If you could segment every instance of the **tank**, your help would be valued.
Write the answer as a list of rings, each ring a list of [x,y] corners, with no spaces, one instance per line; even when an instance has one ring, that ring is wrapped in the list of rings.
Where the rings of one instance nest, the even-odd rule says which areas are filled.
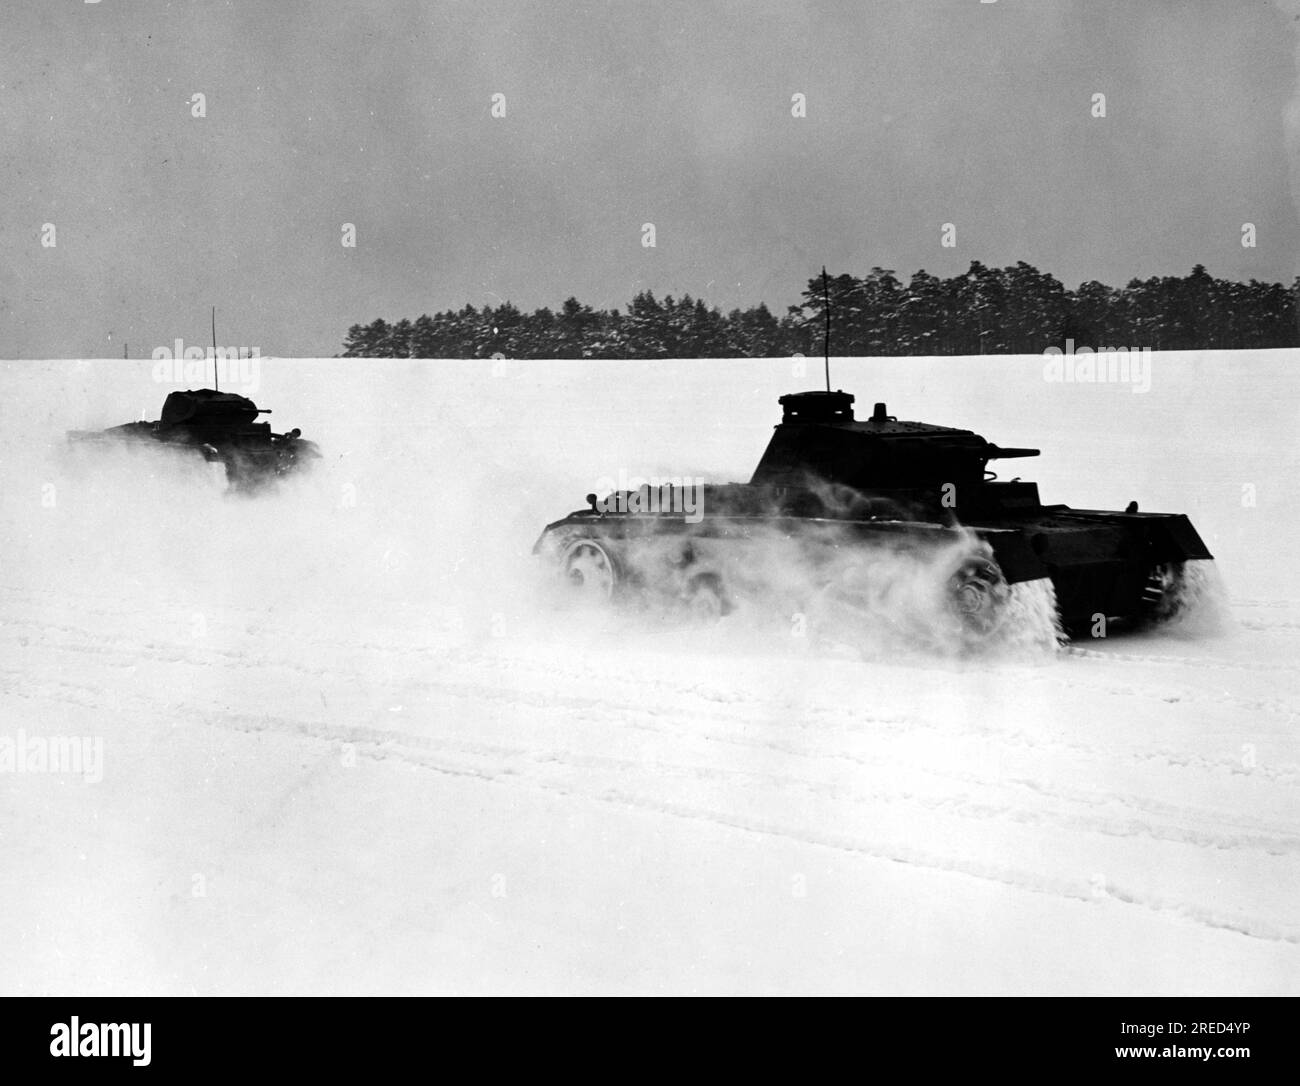
[[[298,428],[281,434],[273,433],[269,423],[256,421],[260,415],[271,413],[244,396],[211,389],[172,391],[165,399],[159,420],[127,423],[101,431],[73,431],[68,434],[69,441],[81,445],[102,445],[110,443],[152,443],[170,451],[222,464],[231,489],[247,493],[258,490],[275,480],[302,469],[321,456],[314,442],[303,439]]]
[[[937,623],[970,647],[992,638],[1033,610],[1048,612],[1052,640],[1104,635],[1111,626],[1134,627],[1171,618],[1203,590],[1213,557],[1185,514],[1140,512],[1136,500],[1119,512],[1043,504],[1035,482],[1000,478],[989,465],[1039,456],[1038,449],[999,447],[973,431],[894,418],[880,402],[867,419],[854,418],[854,396],[844,391],[814,391],[781,396],[782,417],[748,483],[692,486],[689,480],[660,481],[604,496],[587,495],[588,506],[546,526],[533,551],[554,566],[564,591],[589,600],[661,598],[708,617],[727,615],[746,596],[822,615],[829,606],[865,622],[907,622],[909,608],[922,613],[928,629]]]

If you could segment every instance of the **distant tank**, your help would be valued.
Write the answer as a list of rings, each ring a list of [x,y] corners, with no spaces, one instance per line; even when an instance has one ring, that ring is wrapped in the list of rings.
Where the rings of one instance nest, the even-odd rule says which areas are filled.
[[[321,456],[314,442],[303,439],[298,428],[283,434],[272,433],[270,424],[256,421],[259,415],[271,413],[246,397],[211,389],[174,391],[166,397],[159,420],[127,423],[101,431],[74,431],[67,434],[70,441],[79,444],[101,445],[111,443],[155,443],[166,449],[222,464],[231,489],[244,492],[256,491],[277,479],[302,469]]]
[[[972,431],[895,419],[880,402],[868,419],[855,420],[851,393],[827,390],[781,396],[783,417],[749,482],[704,486],[695,494],[676,484],[586,496],[589,506],[546,526],[533,550],[555,564],[567,591],[601,600],[650,595],[674,600],[703,615],[726,615],[741,597],[778,598],[784,581],[798,580],[804,596],[841,605],[874,622],[916,603],[916,584],[928,584],[938,612],[969,644],[990,638],[1016,614],[1016,597],[1032,585],[1054,608],[1054,637],[1096,634],[1110,623],[1131,626],[1168,618],[1187,600],[1213,557],[1185,515],[1138,512],[1135,501],[1124,511],[1083,510],[1041,503],[1036,482],[998,481],[990,462],[1037,456],[1037,449],[999,447]],[[890,594],[908,570],[911,594]]]

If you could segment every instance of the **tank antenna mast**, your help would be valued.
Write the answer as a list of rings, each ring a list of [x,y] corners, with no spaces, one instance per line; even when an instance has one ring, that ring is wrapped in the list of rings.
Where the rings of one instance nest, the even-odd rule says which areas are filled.
[[[217,361],[217,350],[215,326],[215,305],[212,308],[212,352],[214,371],[214,390],[219,392],[219,375]]]
[[[831,390],[829,372],[829,349],[830,327],[830,301],[828,279],[826,268],[823,266],[822,278],[823,282],[825,321],[824,344],[824,359],[826,387],[828,394]]]

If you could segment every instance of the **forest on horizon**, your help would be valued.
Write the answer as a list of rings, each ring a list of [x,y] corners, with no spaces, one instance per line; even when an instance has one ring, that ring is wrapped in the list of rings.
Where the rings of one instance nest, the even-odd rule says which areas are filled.
[[[1199,263],[1187,276],[1133,279],[1123,289],[1088,280],[1075,290],[1024,262],[998,270],[974,261],[965,273],[945,279],[918,270],[906,284],[891,270],[875,267],[863,278],[844,273],[810,279],[800,301],[778,317],[763,304],[725,314],[688,294],[658,298],[649,290],[638,293],[623,311],[593,309],[570,296],[557,312],[545,307],[526,314],[508,301],[498,306],[473,306],[389,322],[382,319],[349,327],[340,357],[566,359],[632,359],[813,356],[822,354],[828,295],[830,354],[841,356],[1036,354],[1072,340],[1077,346],[1174,350],[1286,348],[1300,346],[1297,307],[1300,278],[1290,287],[1251,279],[1248,283],[1213,278]]]

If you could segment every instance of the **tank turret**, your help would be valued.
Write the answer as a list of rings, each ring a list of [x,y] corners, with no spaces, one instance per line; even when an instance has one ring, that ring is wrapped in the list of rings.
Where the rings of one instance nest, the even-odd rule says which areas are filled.
[[[232,431],[246,429],[255,424],[258,415],[270,413],[269,409],[259,409],[252,400],[240,395],[208,389],[171,392],[164,403],[159,421],[160,428],[171,429],[183,426],[193,430],[223,430]],[[264,425],[269,431],[269,424]]]
[[[865,491],[908,490],[984,482],[987,465],[992,460],[1037,456],[1037,449],[998,447],[972,431],[918,422],[901,421],[889,415],[885,404],[877,402],[869,419],[855,420],[852,405],[855,398],[847,392],[815,392],[792,393],[779,398],[784,413],[751,479],[751,485],[770,486],[807,485],[821,481]]]

